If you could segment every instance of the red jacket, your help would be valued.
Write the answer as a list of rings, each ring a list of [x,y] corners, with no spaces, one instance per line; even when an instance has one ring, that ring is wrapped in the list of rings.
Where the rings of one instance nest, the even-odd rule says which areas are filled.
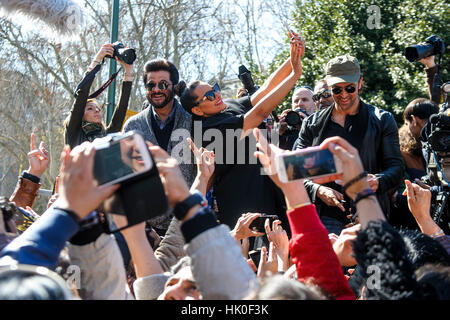
[[[312,282],[324,289],[337,300],[354,300],[355,297],[342,270],[341,266],[330,242],[327,231],[321,222],[316,211],[315,204],[302,207],[287,212],[292,234],[289,246],[290,254],[294,263],[296,264],[298,279],[303,282],[312,279]]]

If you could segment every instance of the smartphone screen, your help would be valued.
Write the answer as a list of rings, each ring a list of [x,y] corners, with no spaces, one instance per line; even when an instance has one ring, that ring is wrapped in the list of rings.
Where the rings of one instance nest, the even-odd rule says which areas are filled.
[[[289,181],[301,179],[309,179],[316,177],[330,175],[338,173],[335,164],[333,154],[327,149],[322,150],[313,150],[309,152],[297,152],[283,155],[281,154],[278,161],[281,161],[282,166],[279,166],[280,175],[280,179]]]
[[[151,169],[152,165],[151,157],[142,137],[136,134],[134,134],[117,140],[96,146],[96,150],[94,162],[94,177],[97,181],[99,185],[108,184],[113,184],[127,179],[147,171]]]

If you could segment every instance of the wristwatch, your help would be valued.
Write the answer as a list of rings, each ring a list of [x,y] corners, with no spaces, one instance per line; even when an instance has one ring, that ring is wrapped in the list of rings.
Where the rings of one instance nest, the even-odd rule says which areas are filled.
[[[190,209],[196,205],[199,204],[203,207],[207,206],[207,201],[205,197],[197,190],[196,189],[193,193],[184,200],[176,204],[173,210],[173,214],[178,220],[182,220]]]

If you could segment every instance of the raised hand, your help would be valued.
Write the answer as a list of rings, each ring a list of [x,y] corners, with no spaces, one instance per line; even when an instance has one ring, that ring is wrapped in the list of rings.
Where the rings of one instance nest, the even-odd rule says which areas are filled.
[[[427,189],[423,188],[416,184],[412,183],[408,180],[405,180],[406,190],[407,196],[408,206],[416,221],[420,228],[423,233],[430,236],[439,234],[443,235],[441,228],[437,225],[431,217],[430,213],[431,199],[431,191]]]
[[[40,142],[39,147],[36,146],[35,135],[34,133],[31,133],[30,142],[30,152],[27,154],[29,162],[29,166],[28,173],[40,178],[47,168],[50,162],[49,152],[45,149],[45,143],[42,141]]]
[[[112,57],[114,53],[113,44],[108,43],[104,43],[97,53],[94,59],[94,61],[99,61],[100,63],[105,56],[109,56]]]
[[[293,72],[297,75],[300,76],[302,73],[302,65],[301,58],[303,57],[305,49],[305,40],[301,37],[295,34],[291,39],[290,48],[290,55],[291,59],[290,60]]]
[[[106,199],[110,196],[119,188],[119,184],[108,186],[98,186],[96,181],[93,176],[93,171],[95,150],[93,144],[86,142],[74,148],[71,152],[69,147],[65,147],[61,155],[61,160],[62,164],[61,169],[59,191],[59,196],[54,205],[57,207],[70,210],[76,213],[81,220],[94,210]]]
[[[193,153],[196,160],[198,173],[205,179],[208,180],[213,174],[215,169],[214,158],[215,156],[213,151],[210,151],[202,147],[199,149],[194,143],[191,138],[187,138],[190,148]]]
[[[262,246],[261,251],[260,261],[259,264],[257,274],[258,277],[264,277],[269,276],[278,272],[278,262],[276,257],[274,253],[273,243],[271,242],[269,245],[269,252],[267,252],[267,248]]]
[[[255,231],[250,229],[249,227],[252,222],[257,218],[261,216],[261,214],[259,213],[248,213],[241,215],[241,216],[238,220],[234,228],[230,232],[231,235],[238,241],[249,238],[250,237],[255,237],[264,235],[264,233]]]
[[[265,228],[267,237],[270,242],[273,243],[273,252],[277,259],[278,263],[278,271],[286,271],[289,267],[289,240],[286,231],[282,228],[280,219],[273,221],[271,230],[270,224],[270,220],[266,218],[265,224]]]
[[[342,167],[346,169],[343,170],[342,179],[342,185],[344,185],[349,181],[353,179],[363,172],[363,166],[361,160],[359,156],[358,150],[351,145],[344,139],[340,137],[330,137],[332,138],[325,139],[320,146],[322,150],[323,149],[328,148],[342,163]],[[362,179],[347,188],[346,192],[350,198],[354,199],[357,193],[361,192],[362,190],[370,188],[370,186],[367,179]]]
[[[60,176],[57,176],[55,180],[55,192],[53,194],[50,198],[48,202],[47,207],[48,208],[58,199],[59,195],[59,186]]]

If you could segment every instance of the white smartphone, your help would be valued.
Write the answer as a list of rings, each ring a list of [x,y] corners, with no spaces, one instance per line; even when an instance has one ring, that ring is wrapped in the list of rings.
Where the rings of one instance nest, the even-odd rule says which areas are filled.
[[[142,136],[135,132],[128,132],[122,135],[116,136],[111,140],[105,143],[100,143],[95,146],[96,151],[94,159],[94,177],[97,181],[99,185],[112,185],[149,171],[153,166],[153,161],[146,144]]]
[[[342,166],[340,160],[333,155],[328,149],[320,150],[319,146],[291,152],[282,153],[276,156],[275,160],[278,176],[281,182],[286,183],[294,180],[305,179],[315,180],[322,178],[330,177],[329,182],[339,178],[342,173]]]

